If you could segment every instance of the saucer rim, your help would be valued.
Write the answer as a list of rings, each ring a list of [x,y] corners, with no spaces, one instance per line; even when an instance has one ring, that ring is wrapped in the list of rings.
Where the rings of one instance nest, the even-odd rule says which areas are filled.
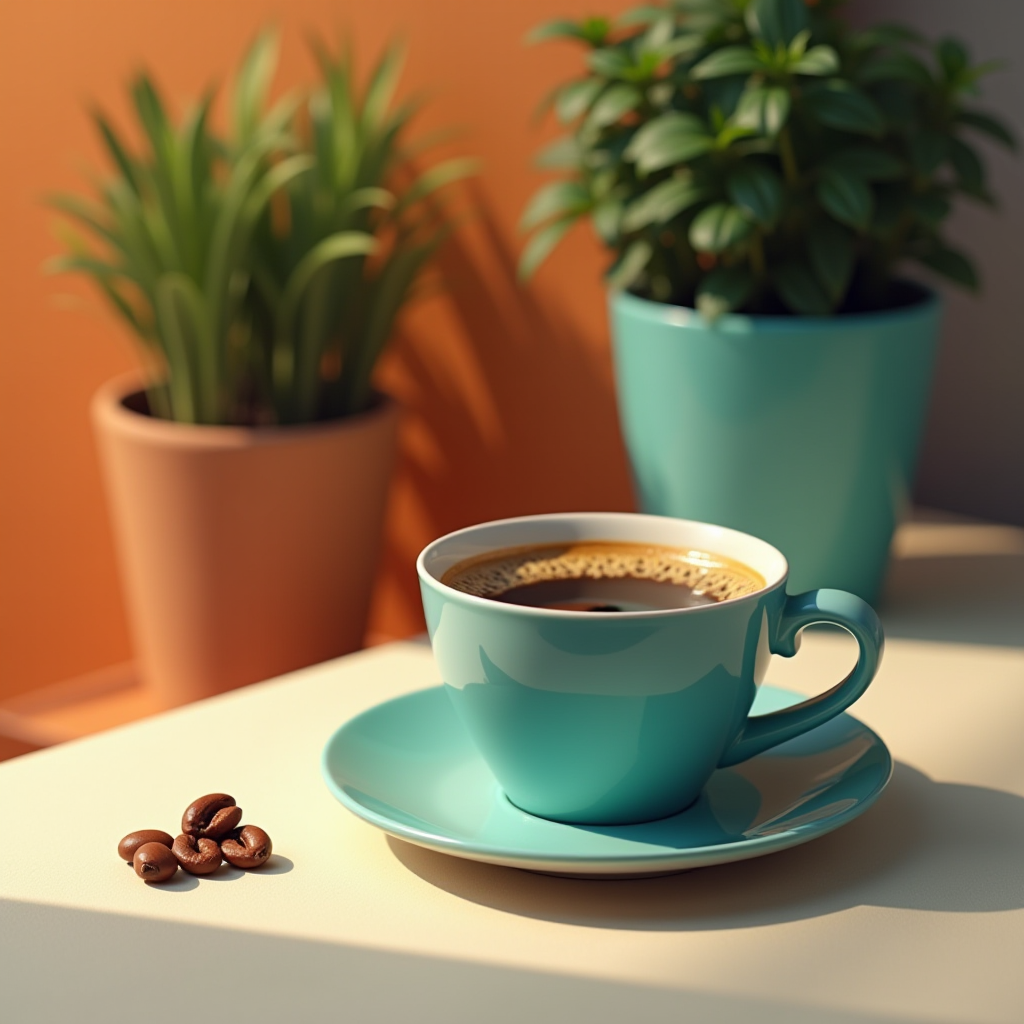
[[[648,855],[624,854],[537,854],[515,852],[499,847],[441,836],[398,823],[356,801],[335,780],[329,766],[330,753],[345,731],[365,716],[417,694],[445,690],[443,684],[413,690],[373,705],[344,722],[333,731],[321,751],[320,760],[321,775],[332,795],[349,811],[390,836],[423,848],[481,862],[556,874],[589,875],[609,874],[617,877],[678,871],[755,858],[795,846],[830,833],[860,816],[876,802],[890,782],[894,771],[894,759],[886,743],[876,732],[847,710],[840,714],[853,720],[881,748],[886,760],[884,775],[872,791],[842,811],[771,835]],[[763,684],[759,689],[784,693],[801,701],[806,696],[782,687]],[[507,799],[495,779],[494,784],[498,798]],[[539,819],[569,828],[574,826],[547,819]],[[765,756],[767,750],[749,760]]]

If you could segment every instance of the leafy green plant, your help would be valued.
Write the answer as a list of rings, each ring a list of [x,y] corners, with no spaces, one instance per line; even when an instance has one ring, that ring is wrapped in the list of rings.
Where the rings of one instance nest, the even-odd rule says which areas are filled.
[[[947,38],[932,47],[907,28],[886,25],[855,32],[837,12],[842,0],[676,0],[634,9],[619,17],[547,22],[530,34],[533,41],[568,39],[585,48],[586,72],[556,90],[548,101],[569,133],[541,152],[539,165],[567,172],[533,196],[521,223],[532,234],[519,263],[521,275],[528,278],[574,223],[587,217],[615,257],[607,276],[610,285],[662,302],[694,306],[710,319],[729,311],[817,315],[881,308],[903,301],[897,278],[903,261],[915,261],[968,288],[977,288],[977,275],[969,258],[945,242],[941,227],[960,194],[991,205],[982,158],[968,139],[978,133],[1014,149],[1015,141],[1002,122],[965,104],[993,64],[972,65],[962,44]]]
[[[277,54],[277,37],[269,32],[258,37],[244,59],[234,85],[229,130],[222,138],[210,128],[211,93],[175,125],[150,77],[142,74],[130,88],[143,146],[134,153],[100,112],[93,117],[116,172],[92,201],[68,194],[51,198],[52,205],[86,229],[86,237],[69,232],[70,253],[55,260],[54,269],[88,274],[140,341],[150,381],[147,391],[152,414],[184,422],[207,424],[290,424],[344,416],[366,409],[373,401],[371,377],[398,313],[411,294],[420,273],[451,225],[432,193],[473,171],[471,160],[446,160],[416,174],[404,136],[416,104],[393,105],[402,60],[399,48],[387,49],[361,89],[356,83],[351,52],[335,55],[314,42],[321,80],[314,89],[267,104]]]

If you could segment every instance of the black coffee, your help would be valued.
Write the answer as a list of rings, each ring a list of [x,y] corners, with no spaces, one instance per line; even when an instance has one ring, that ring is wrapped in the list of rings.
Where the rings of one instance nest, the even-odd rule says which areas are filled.
[[[751,594],[765,587],[764,578],[748,567],[719,555],[661,546],[621,542],[590,541],[565,544],[504,549],[458,563],[444,574],[441,582],[465,593],[511,604],[551,609],[598,612],[620,612],[680,608],[711,604]]]

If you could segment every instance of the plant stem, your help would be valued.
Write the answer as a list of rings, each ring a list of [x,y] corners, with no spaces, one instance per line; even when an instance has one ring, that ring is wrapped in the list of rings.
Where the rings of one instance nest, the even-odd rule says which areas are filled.
[[[765,277],[766,267],[762,240],[762,236],[760,230],[755,230],[750,242],[749,251],[751,267],[754,273],[755,279],[759,282]]]
[[[793,187],[797,187],[800,182],[800,176],[793,149],[791,138],[787,127],[783,127],[778,133],[779,149],[779,154],[785,178],[788,184]]]

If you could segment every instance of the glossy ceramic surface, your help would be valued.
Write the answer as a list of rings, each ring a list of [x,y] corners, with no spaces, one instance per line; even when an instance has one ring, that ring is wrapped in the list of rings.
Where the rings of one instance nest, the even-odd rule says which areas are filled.
[[[466,735],[442,687],[419,691],[375,707],[344,724],[327,743],[322,756],[322,771],[329,789],[350,811],[387,833],[426,848],[474,860],[549,873],[609,877],[667,873],[759,856],[806,842],[835,829],[861,814],[876,800],[889,780],[893,764],[883,740],[848,713],[737,767],[716,770],[695,806],[673,817],[640,825],[590,826],[562,824],[529,815],[512,805]],[[764,686],[759,693],[754,710],[764,714],[793,704],[802,698],[787,691]]]
[[[591,513],[527,517],[471,527],[433,542],[418,560],[422,596],[435,659],[459,719],[512,803],[532,814],[564,822],[607,825],[649,821],[675,814],[695,801],[716,768],[734,764],[823,723],[853,703],[872,681],[881,655],[882,633],[875,613],[856,596],[828,590],[786,598],[786,563],[773,547],[747,535],[701,523],[622,513]],[[446,568],[477,548],[488,551],[534,543],[534,537],[551,544],[576,539],[630,540],[716,553],[742,562],[762,575],[766,586],[748,596],[706,606],[598,615],[508,604],[464,594],[439,582]],[[855,670],[830,693],[756,721],[746,718],[772,654],[795,655],[799,630],[814,622],[838,623],[855,635],[861,652]],[[822,680],[822,689],[840,680]]]
[[[790,562],[790,592],[828,586],[850,591],[873,603],[881,585],[892,535],[907,506],[929,389],[941,311],[937,297],[928,295],[920,304],[888,312],[825,318],[724,316],[711,327],[693,311],[619,293],[609,298],[620,422],[630,458],[638,501],[644,512],[720,523],[762,537],[780,549]]]

